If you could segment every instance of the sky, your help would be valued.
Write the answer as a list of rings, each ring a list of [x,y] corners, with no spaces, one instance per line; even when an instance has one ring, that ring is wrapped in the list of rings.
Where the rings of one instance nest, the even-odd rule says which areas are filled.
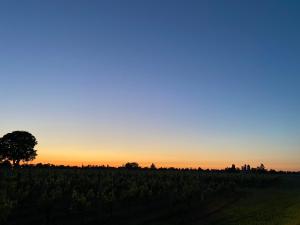
[[[31,132],[38,140],[38,157],[34,162],[75,165],[100,164],[121,165],[129,161],[136,161],[146,166],[153,162],[159,166],[222,168],[233,163],[237,165],[248,163],[254,166],[264,163],[267,168],[290,170],[300,170],[300,2],[295,0],[283,1],[246,1],[218,0],[214,1],[122,0],[103,1],[53,0],[33,1],[1,0],[0,5],[0,136],[15,130],[25,130]]]

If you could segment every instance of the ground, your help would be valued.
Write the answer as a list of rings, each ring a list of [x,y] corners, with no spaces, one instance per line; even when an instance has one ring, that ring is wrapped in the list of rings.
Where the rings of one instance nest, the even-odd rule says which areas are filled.
[[[300,225],[300,177],[297,176],[282,177],[282,183],[276,187],[257,190],[249,190],[249,194],[241,198],[232,204],[209,216],[205,220],[199,221],[195,224],[216,225]]]

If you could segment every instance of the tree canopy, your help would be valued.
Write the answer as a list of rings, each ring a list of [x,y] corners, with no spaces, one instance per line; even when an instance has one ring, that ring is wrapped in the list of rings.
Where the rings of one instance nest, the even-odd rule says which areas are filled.
[[[138,169],[139,168],[139,164],[136,162],[130,162],[126,163],[124,167],[127,169]]]
[[[21,161],[27,162],[33,160],[37,155],[36,151],[34,148],[37,144],[36,138],[30,133],[25,131],[16,131],[7,134],[0,138],[0,159],[1,161],[6,160],[8,160],[12,162],[14,166],[18,166],[19,165]]]

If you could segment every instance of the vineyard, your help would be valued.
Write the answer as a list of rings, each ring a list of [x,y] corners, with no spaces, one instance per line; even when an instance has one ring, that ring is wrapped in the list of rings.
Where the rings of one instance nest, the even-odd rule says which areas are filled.
[[[55,224],[59,225],[66,224],[130,224],[157,225],[165,218],[170,218],[180,215],[187,215],[197,208],[197,215],[205,215],[209,204],[216,200],[220,203],[221,199],[225,199],[224,204],[234,200],[239,196],[245,194],[248,188],[263,188],[277,182],[277,176],[269,174],[254,174],[217,172],[192,170],[174,170],[128,169],[100,168],[96,169],[90,168],[41,168],[28,167],[28,168],[0,169],[0,224],[8,225],[29,224]],[[176,219],[176,223],[181,224],[181,220]]]

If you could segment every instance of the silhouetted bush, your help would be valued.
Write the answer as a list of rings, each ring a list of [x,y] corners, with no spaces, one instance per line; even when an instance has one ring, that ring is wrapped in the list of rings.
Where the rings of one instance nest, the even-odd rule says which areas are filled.
[[[140,168],[138,163],[134,162],[130,162],[126,163],[124,167],[127,169],[139,169]]]

